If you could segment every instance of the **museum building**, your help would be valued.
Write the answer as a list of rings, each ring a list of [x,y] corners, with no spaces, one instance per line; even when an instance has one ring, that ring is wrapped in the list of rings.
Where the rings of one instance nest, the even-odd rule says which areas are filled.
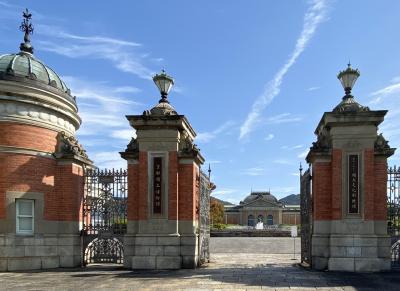
[[[242,201],[240,201],[239,205],[225,205],[224,208],[225,212],[224,217],[224,222],[227,224],[245,225],[250,226],[255,226],[258,222],[262,222],[267,225],[294,224],[292,225],[300,224],[300,205],[292,205],[286,204],[280,201],[268,191],[264,192],[252,192]]]

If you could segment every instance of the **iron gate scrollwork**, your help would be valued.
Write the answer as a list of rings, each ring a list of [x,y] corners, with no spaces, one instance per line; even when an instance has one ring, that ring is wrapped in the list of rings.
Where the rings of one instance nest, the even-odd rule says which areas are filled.
[[[395,167],[388,167],[388,176],[387,203],[388,209],[387,213],[388,217],[387,219],[388,225],[388,233],[391,237],[391,254],[392,268],[400,269],[400,168]]]
[[[210,257],[209,247],[210,235],[210,200],[211,186],[209,178],[202,172],[200,174],[199,188],[200,194],[199,204],[200,202],[199,217],[199,265],[209,261]]]
[[[312,233],[312,205],[311,182],[312,177],[309,167],[302,175],[300,171],[300,181],[301,185],[300,196],[301,218],[301,262],[307,264],[311,267],[312,261],[311,247]]]
[[[94,263],[123,263],[123,236],[126,232],[127,222],[127,170],[110,170],[88,169],[85,173],[85,183],[83,203],[82,220],[83,260],[83,265]]]

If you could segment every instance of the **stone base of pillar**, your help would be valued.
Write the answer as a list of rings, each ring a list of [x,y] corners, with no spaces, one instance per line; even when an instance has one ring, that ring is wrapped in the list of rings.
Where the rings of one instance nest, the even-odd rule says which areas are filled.
[[[181,236],[177,234],[169,235],[160,235],[138,234],[135,235],[127,234],[124,239],[124,267],[131,269],[171,269],[192,268],[196,268],[198,264],[198,235],[185,236]]]
[[[390,259],[391,250],[390,237],[386,235],[364,234],[361,227],[358,234],[327,234],[313,235],[312,242],[312,268],[319,270],[341,271],[358,272],[377,272],[390,270],[391,266],[391,257]],[[373,221],[366,223],[374,226]]]
[[[77,267],[81,265],[81,240],[80,235],[64,234],[36,234],[32,236],[21,236],[13,234],[4,234],[0,236],[0,271],[15,271],[28,270],[47,269],[63,267]]]

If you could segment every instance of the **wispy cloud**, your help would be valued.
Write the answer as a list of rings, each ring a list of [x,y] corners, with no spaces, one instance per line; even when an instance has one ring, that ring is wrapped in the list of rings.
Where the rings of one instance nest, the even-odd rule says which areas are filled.
[[[388,141],[391,146],[396,148],[400,147],[400,130],[398,125],[398,121],[400,117],[400,77],[396,76],[390,80],[389,84],[386,86],[373,92],[368,95],[372,98],[369,103],[371,105],[379,106],[379,108],[389,110],[385,118],[385,121],[379,127],[379,132],[383,134]],[[394,156],[391,157],[390,160],[400,160],[400,151],[396,151]]]
[[[115,130],[111,132],[111,137],[124,140],[127,141],[129,141],[132,137],[136,138],[136,133],[134,129],[133,128],[131,129],[125,129]]]
[[[36,24],[36,30],[39,36],[44,35],[47,40],[37,40],[36,42],[40,50],[48,51],[71,58],[102,59],[109,61],[119,70],[124,72],[133,74],[141,78],[150,79],[155,72],[148,67],[147,63],[151,62],[148,52],[144,54],[137,50],[143,45],[136,42],[97,35],[91,35],[87,36],[70,33],[60,27],[41,24]]]
[[[400,93],[400,81],[397,83],[395,83],[387,86],[383,88],[371,93],[370,96],[374,97],[369,103],[373,105],[380,104],[384,99],[390,95]]]
[[[274,134],[271,133],[267,135],[264,139],[265,141],[269,141],[273,139],[275,137]]]
[[[212,196],[219,196],[223,195],[222,196],[235,193],[239,191],[237,189],[233,189],[223,188],[222,189],[218,189],[212,192]]]
[[[323,0],[313,0],[304,17],[303,28],[297,41],[294,50],[286,62],[275,75],[273,79],[266,84],[264,91],[256,100],[253,104],[252,108],[240,130],[239,139],[242,139],[251,132],[259,121],[261,113],[267,105],[269,105],[275,97],[279,94],[281,85],[284,77],[289,70],[295,63],[298,58],[302,53],[315,33],[316,30],[321,23],[326,20],[327,8],[327,1]]]
[[[195,140],[200,143],[207,143],[211,141],[219,135],[231,128],[235,123],[232,121],[227,121],[220,126],[214,130],[210,132],[202,132],[198,133]]]
[[[315,87],[310,87],[306,90],[309,91],[314,91],[319,89],[321,88],[317,86]]]
[[[244,175],[253,176],[261,176],[265,174],[265,169],[260,167],[253,167],[251,168],[245,169],[243,172]]]
[[[120,157],[118,151],[106,151],[102,152],[97,152],[91,155],[90,158],[95,161],[96,166],[99,168],[113,168],[117,169],[122,168],[126,168],[126,161]]]
[[[282,113],[268,118],[266,122],[268,124],[276,124],[289,123],[298,122],[303,120],[303,117],[297,116],[293,116],[292,114],[288,113]]]
[[[124,165],[123,161],[119,156],[118,151],[123,150],[130,139],[130,137],[135,136],[135,132],[130,126],[124,115],[129,114],[141,113],[143,105],[138,102],[134,101],[133,92],[138,92],[139,89],[127,86],[123,87],[113,87],[104,82],[92,82],[78,78],[69,76],[62,77],[71,89],[72,92],[77,95],[77,100],[79,109],[79,113],[83,121],[82,127],[78,131],[79,138],[84,140],[90,157],[98,167],[120,167]],[[103,149],[113,147],[118,148],[113,152],[98,152],[100,142]],[[96,144],[95,140],[100,140],[99,144]]]
[[[303,146],[302,144],[298,144],[298,145],[291,146],[287,146],[287,145],[281,147],[281,149],[289,150],[293,150],[298,149],[303,147]]]

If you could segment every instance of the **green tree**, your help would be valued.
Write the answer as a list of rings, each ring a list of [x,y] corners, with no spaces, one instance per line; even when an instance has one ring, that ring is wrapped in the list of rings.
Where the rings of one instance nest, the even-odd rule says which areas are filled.
[[[212,197],[211,196],[210,207],[210,216],[211,222],[212,224],[223,223],[224,215],[224,207],[222,203],[221,203],[216,199]]]

